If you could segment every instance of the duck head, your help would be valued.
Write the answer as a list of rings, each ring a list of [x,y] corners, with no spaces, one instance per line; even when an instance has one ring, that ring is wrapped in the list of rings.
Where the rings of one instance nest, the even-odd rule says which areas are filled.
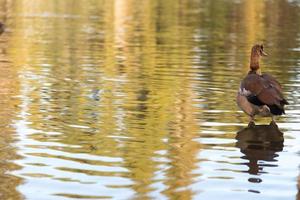
[[[264,52],[264,48],[263,45],[261,45],[257,44],[253,46],[251,52],[250,63],[250,67],[251,71],[255,71],[256,72],[259,68],[259,61],[262,56],[267,56],[267,53]]]
[[[261,43],[261,45],[257,44],[252,47],[251,55],[256,56],[260,56],[258,57],[263,56],[267,56],[267,54],[268,53],[264,52],[264,47]]]

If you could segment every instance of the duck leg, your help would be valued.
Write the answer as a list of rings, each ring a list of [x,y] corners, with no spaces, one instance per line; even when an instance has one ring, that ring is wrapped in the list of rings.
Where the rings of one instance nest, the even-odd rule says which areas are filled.
[[[275,121],[275,116],[272,115],[272,122],[271,120],[270,125],[277,127],[277,125]]]
[[[249,119],[248,127],[250,128],[255,126],[254,117],[255,116],[250,116]]]

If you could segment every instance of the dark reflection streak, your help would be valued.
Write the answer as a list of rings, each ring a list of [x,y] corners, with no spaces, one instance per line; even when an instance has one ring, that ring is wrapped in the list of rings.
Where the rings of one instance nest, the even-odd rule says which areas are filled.
[[[276,125],[256,125],[252,127],[248,127],[243,129],[238,132],[236,137],[237,141],[236,146],[240,148],[241,151],[245,156],[240,157],[249,161],[249,162],[245,164],[249,167],[247,173],[254,175],[259,175],[267,172],[263,167],[277,167],[277,164],[266,164],[260,161],[276,162],[277,160],[274,158],[278,157],[277,151],[278,152],[282,151],[283,147],[284,137],[283,139],[283,134]],[[248,182],[259,183],[263,181],[259,178],[249,178]]]
[[[146,102],[148,98],[149,91],[146,89],[142,89],[138,91],[137,100],[140,102],[137,105],[137,111],[139,111],[139,113],[137,115],[138,118],[143,119],[146,117],[146,113],[148,108]]]

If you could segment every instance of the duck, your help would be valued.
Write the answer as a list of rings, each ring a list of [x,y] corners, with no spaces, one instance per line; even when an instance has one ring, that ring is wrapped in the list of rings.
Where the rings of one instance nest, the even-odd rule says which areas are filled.
[[[267,56],[267,54],[264,50],[264,46],[261,44],[257,44],[252,47],[251,51],[250,60],[250,69],[248,73],[241,82],[238,91],[236,99],[238,105],[241,110],[249,116],[249,122],[248,127],[255,125],[255,116],[268,117],[272,118],[271,124],[276,125],[275,116],[279,116],[285,114],[284,106],[289,104],[285,98],[282,92],[282,88],[280,84],[272,75],[265,73],[261,74],[259,62],[261,58]]]

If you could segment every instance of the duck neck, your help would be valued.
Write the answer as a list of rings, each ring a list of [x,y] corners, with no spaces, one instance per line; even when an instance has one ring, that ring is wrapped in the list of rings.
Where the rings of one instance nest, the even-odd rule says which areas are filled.
[[[259,55],[256,55],[252,53],[250,59],[250,69],[249,73],[257,73],[257,69],[258,71],[260,67],[259,66]]]
[[[261,74],[259,70],[255,70],[249,69],[251,70],[247,73],[250,74],[256,74],[260,75]]]

